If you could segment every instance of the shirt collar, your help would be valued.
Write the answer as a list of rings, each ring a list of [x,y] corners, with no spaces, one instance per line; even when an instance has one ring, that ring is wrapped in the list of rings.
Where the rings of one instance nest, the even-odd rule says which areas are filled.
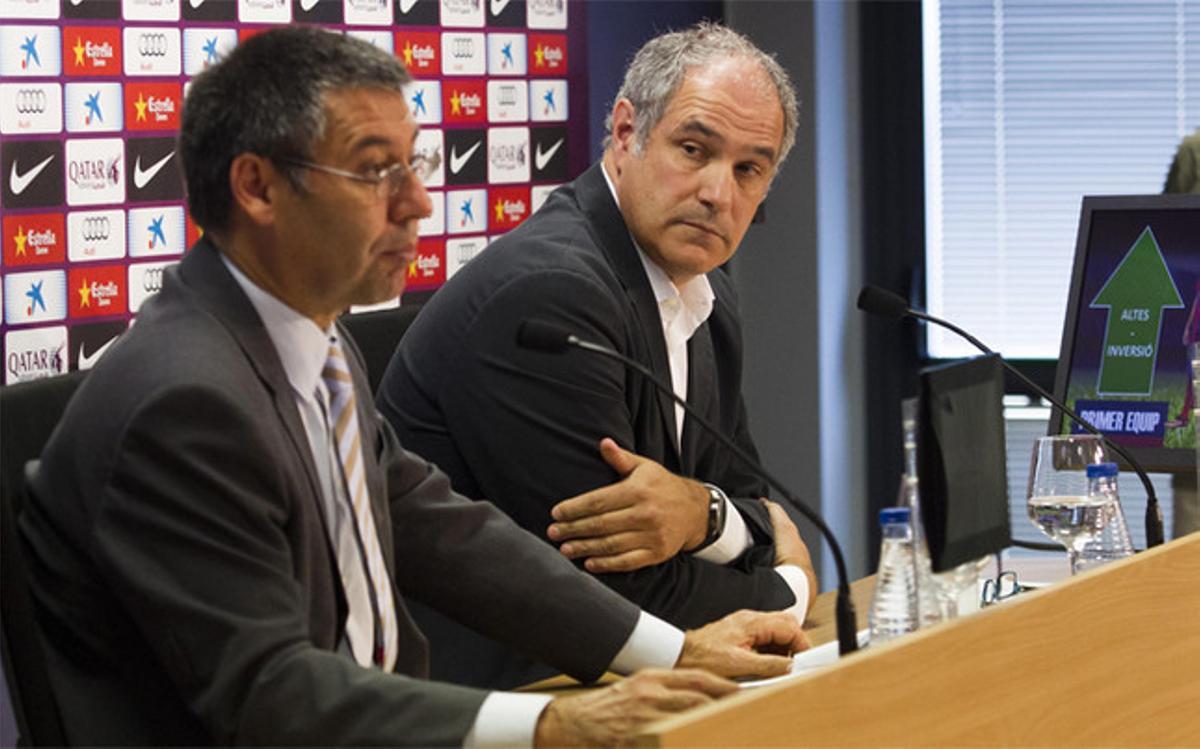
[[[331,326],[329,330],[323,330],[312,320],[293,309],[254,283],[221,252],[220,257],[258,313],[276,350],[289,381],[298,396],[307,400],[314,396],[327,358],[331,341],[336,339],[336,327]]]
[[[677,287],[670,279],[662,268],[655,263],[642,249],[630,232],[630,237],[636,249],[653,291],[665,325],[669,325],[681,309],[687,313],[688,321],[686,338],[690,338],[691,334],[710,317],[713,306],[714,293],[706,275],[702,274]],[[601,169],[606,183],[615,203],[620,206],[615,187],[602,162]]]

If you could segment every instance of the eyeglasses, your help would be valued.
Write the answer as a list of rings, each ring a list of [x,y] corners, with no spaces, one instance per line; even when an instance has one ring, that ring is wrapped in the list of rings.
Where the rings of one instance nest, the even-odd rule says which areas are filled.
[[[409,163],[398,162],[390,166],[363,173],[354,172],[300,159],[284,158],[276,159],[281,163],[334,175],[360,182],[373,185],[379,198],[391,198],[399,194],[406,186],[411,175],[422,181],[429,177],[437,166],[436,162],[421,154],[413,155]]]
[[[984,606],[996,603],[1032,589],[1019,583],[1016,571],[1003,571],[997,578],[988,578],[984,580],[981,596],[981,602]]]

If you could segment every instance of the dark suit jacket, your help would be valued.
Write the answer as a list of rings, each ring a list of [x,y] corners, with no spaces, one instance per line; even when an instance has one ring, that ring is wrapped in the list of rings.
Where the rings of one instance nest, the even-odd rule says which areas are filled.
[[[401,651],[395,675],[367,669],[334,652],[343,634],[346,604],[327,539],[317,477],[291,389],[265,327],[210,243],[203,239],[165,279],[163,289],[85,381],[47,447],[21,522],[39,618],[46,637],[51,675],[71,742],[86,744],[459,744],[470,728],[485,692],[425,681],[427,644],[404,609],[404,600],[418,599],[589,679],[601,674],[632,630],[638,611],[527,535],[493,507],[452,495],[447,478],[432,465],[404,450],[374,411],[357,353],[351,346],[369,491],[383,550],[397,591]]]
[[[611,347],[647,365],[669,383],[669,366],[656,300],[626,227],[597,164],[568,186],[555,192],[535,215],[477,256],[434,296],[404,336],[377,393],[378,404],[405,443],[443,468],[461,494],[490,500],[543,540],[556,502],[614,481],[615,473],[600,459],[597,444],[605,435],[679,473],[717,484],[734,497],[757,498],[767,489],[691,419],[685,421],[681,452],[675,448],[674,404],[639,375],[610,360],[575,350],[557,356],[516,347],[516,329],[527,317],[556,323],[585,338]],[[630,573],[599,576],[603,582],[652,613],[682,627],[696,627],[740,608],[781,609],[794,603],[794,595],[772,568],[774,554],[769,522],[756,500],[738,501],[757,544],[732,565],[719,566],[683,553],[665,563]],[[733,284],[723,271],[708,275],[716,296],[713,313],[689,342],[689,402],[753,455],[741,391],[742,342]],[[435,645],[433,674],[480,684],[506,684],[540,674],[526,662],[492,653],[490,668],[471,648],[484,648],[469,634],[419,611],[418,616]]]

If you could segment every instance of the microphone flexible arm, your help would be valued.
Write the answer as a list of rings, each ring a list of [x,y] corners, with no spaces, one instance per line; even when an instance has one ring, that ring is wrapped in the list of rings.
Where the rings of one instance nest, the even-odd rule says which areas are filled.
[[[1104,443],[1126,461],[1139,478],[1147,495],[1147,501],[1145,514],[1146,542],[1148,548],[1162,544],[1164,539],[1163,519],[1155,490],[1146,472],[1123,447],[1107,436],[1065,404],[1057,399],[1007,361],[1002,356],[998,358],[1004,367],[1035,393],[1051,403],[1083,428],[1090,433],[1100,437]],[[903,314],[944,327],[959,335],[986,354],[996,353],[976,338],[951,322],[905,306]]]
[[[664,383],[650,370],[639,362],[605,346],[581,339],[573,334],[567,334],[566,343],[571,346],[601,355],[618,361],[641,374],[658,389],[667,395],[736,456],[762,477],[784,497],[794,507],[816,526],[825,538],[833,555],[838,579],[838,589],[835,608],[835,616],[840,655],[844,655],[858,649],[856,612],[850,592],[849,579],[841,549],[832,531],[818,514],[801,501],[780,481]]]

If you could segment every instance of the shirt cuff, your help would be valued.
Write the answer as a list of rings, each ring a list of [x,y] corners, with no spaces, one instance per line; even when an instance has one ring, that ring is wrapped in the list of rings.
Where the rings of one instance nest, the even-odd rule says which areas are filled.
[[[809,588],[808,578],[798,566],[786,564],[774,567],[775,572],[780,575],[794,594],[796,602],[790,607],[782,611],[792,614],[800,624],[803,624],[807,611]]]
[[[482,749],[488,747],[532,747],[537,722],[543,710],[553,698],[547,695],[500,692],[491,692],[482,703],[472,727],[463,742],[464,749]]]
[[[684,644],[684,635],[683,631],[645,611],[641,611],[633,632],[610,665],[610,670],[623,674],[630,674],[642,668],[672,668],[678,660]]]
[[[752,538],[744,519],[730,500],[726,498],[725,524],[716,541],[697,552],[693,556],[704,561],[722,565],[730,563],[742,555],[752,544]]]

